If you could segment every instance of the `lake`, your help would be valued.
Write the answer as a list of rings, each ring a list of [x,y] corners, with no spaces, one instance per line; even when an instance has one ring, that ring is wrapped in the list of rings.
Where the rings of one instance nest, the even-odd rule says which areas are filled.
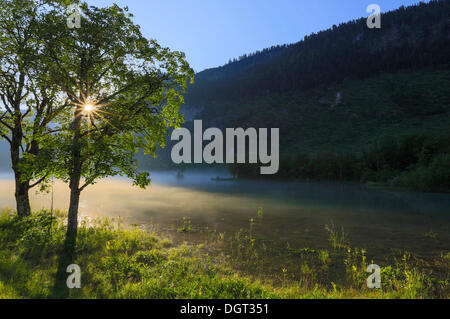
[[[213,181],[216,176],[227,176],[223,171],[193,171],[184,173],[184,179],[177,178],[176,172],[152,172],[152,185],[145,190],[134,187],[125,179],[111,178],[89,187],[81,194],[80,215],[91,216],[121,217],[125,223],[142,225],[150,229],[168,233],[176,239],[200,242],[212,232],[231,236],[235,233],[249,228],[250,220],[254,219],[254,236],[283,247],[287,244],[291,247],[330,248],[329,235],[324,226],[332,223],[339,229],[343,229],[352,246],[367,249],[376,261],[405,250],[427,259],[448,252],[450,247],[450,194],[440,194],[397,192],[372,189],[356,184],[254,181],[241,180]],[[0,207],[14,207],[13,182],[11,175],[0,175]],[[66,210],[68,205],[68,186],[60,182],[54,182],[54,207]],[[32,190],[31,195],[33,209],[50,208],[52,194],[38,194]],[[177,231],[188,220],[192,226],[192,232],[187,236]],[[263,213],[258,219],[258,210]]]

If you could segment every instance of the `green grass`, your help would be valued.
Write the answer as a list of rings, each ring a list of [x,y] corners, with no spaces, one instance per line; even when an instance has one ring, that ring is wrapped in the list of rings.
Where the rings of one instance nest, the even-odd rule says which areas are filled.
[[[254,239],[252,233],[236,235],[233,256],[210,254],[211,247],[200,245],[175,245],[170,241],[135,227],[126,229],[109,220],[101,219],[90,222],[81,222],[73,262],[81,267],[81,289],[56,288],[55,281],[60,253],[64,243],[65,229],[63,222],[65,215],[59,211],[53,219],[47,211],[38,212],[21,221],[10,211],[4,210],[0,217],[0,298],[231,298],[380,298],[449,298],[448,278],[433,279],[420,269],[412,267],[407,256],[391,267],[383,268],[383,290],[369,290],[365,284],[367,262],[364,251],[352,248],[325,250],[291,249],[291,253],[302,256],[301,277],[296,280],[292,279],[289,266],[280,270],[282,282],[248,274],[236,264],[253,255],[253,263],[263,263],[259,250],[259,242]],[[324,283],[316,277],[327,269],[333,268],[332,255],[338,252],[343,256],[343,263],[338,267],[344,267],[345,281],[337,284],[333,282]],[[443,254],[439,262],[450,270],[448,254]],[[217,241],[226,241],[222,235]]]
[[[325,228],[329,234],[329,239],[333,248],[346,248],[348,240],[343,228],[339,229],[335,226],[333,221],[331,221],[330,225],[325,225]]]

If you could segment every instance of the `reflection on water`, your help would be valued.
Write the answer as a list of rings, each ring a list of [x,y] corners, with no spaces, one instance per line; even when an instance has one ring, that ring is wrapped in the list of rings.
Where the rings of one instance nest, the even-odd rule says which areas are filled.
[[[450,236],[450,194],[395,193],[386,191],[372,190],[352,184],[308,183],[252,181],[211,181],[223,172],[186,172],[183,179],[177,178],[176,172],[152,173],[152,186],[145,190],[133,187],[125,179],[108,179],[86,189],[81,196],[80,213],[84,215],[95,216],[123,217],[126,222],[141,224],[159,224],[162,228],[180,224],[183,217],[189,217],[194,225],[230,234],[248,228],[249,220],[256,217],[257,210],[263,207],[263,222],[258,224],[257,235],[275,242],[285,242],[300,247],[329,248],[328,236],[323,226],[333,221],[335,225],[343,226],[353,246],[369,249],[374,256],[384,256],[398,249],[411,251],[424,256],[438,255],[449,250]],[[10,176],[0,176],[0,207],[14,207],[13,184]],[[66,210],[68,203],[68,186],[56,181],[54,189],[54,207]],[[50,208],[51,194],[38,194],[31,192],[33,209]],[[192,239],[202,239],[200,234],[193,234]]]

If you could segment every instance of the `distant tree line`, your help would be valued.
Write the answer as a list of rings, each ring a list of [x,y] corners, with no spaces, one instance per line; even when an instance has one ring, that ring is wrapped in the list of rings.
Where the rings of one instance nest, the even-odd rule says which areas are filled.
[[[429,136],[425,134],[411,134],[399,136],[384,135],[371,145],[369,149],[360,154],[350,153],[343,153],[321,152],[314,154],[301,153],[286,154],[280,158],[280,171],[274,178],[288,178],[302,180],[319,180],[352,181],[366,183],[370,182],[390,186],[402,187],[418,191],[450,191],[450,136]],[[233,174],[241,178],[259,178],[259,165],[237,164],[229,167]]]

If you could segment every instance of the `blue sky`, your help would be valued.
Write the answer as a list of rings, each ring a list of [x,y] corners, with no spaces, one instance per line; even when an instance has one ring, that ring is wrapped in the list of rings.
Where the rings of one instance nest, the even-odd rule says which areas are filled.
[[[362,17],[367,17],[366,9],[369,4],[376,3],[381,7],[382,12],[393,10],[403,5],[407,6],[420,2],[415,0],[261,0],[110,0],[86,0],[90,5],[103,6],[115,3],[121,6],[128,6],[130,10],[135,16],[135,22],[140,25],[145,37],[157,39],[160,44],[169,48],[185,52],[188,60],[196,72],[225,64],[229,59],[274,45],[297,42],[307,35],[330,27],[335,24]]]

